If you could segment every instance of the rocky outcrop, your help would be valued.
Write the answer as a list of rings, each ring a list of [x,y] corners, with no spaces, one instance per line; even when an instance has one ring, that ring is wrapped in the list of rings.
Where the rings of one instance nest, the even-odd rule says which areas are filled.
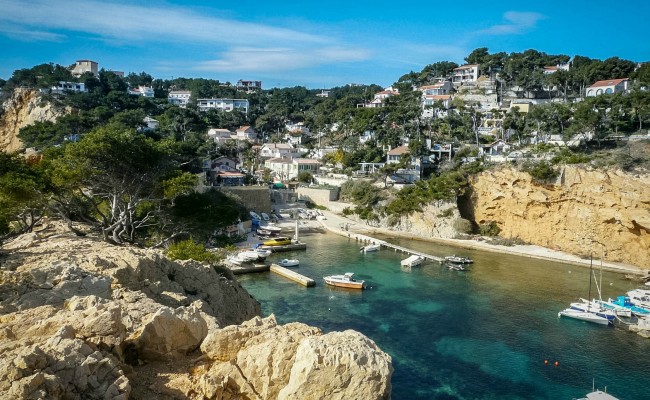
[[[40,93],[35,89],[17,88],[13,92],[12,96],[2,104],[3,111],[0,115],[0,151],[14,152],[19,150],[24,146],[18,137],[19,129],[37,122],[50,121],[54,121],[64,113],[55,108],[49,103],[41,101]]]
[[[543,185],[533,182],[529,174],[509,168],[486,171],[473,180],[471,202],[476,223],[495,221],[501,229],[501,236],[519,238],[532,244],[553,248],[579,255],[604,255],[606,260],[644,266],[650,266],[650,176],[628,174],[618,170],[603,170],[587,169],[577,166],[564,166],[555,183]]]
[[[104,398],[109,399],[150,398],[243,399],[308,398],[327,392],[330,398],[389,398],[390,392],[391,360],[372,341],[354,331],[323,335],[320,330],[300,323],[278,325],[273,316],[261,320],[259,304],[238,283],[229,271],[194,262],[173,262],[156,250],[111,246],[91,236],[80,238],[62,231],[58,223],[49,222],[37,232],[22,236],[6,244],[0,251],[0,392],[13,399],[44,398]]]

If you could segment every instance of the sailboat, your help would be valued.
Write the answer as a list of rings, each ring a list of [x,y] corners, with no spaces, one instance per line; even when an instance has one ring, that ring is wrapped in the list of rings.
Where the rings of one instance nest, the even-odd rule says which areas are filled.
[[[572,303],[570,307],[558,313],[558,318],[562,317],[562,316],[603,325],[608,325],[612,322],[606,317],[599,314],[600,308],[596,311],[592,306],[592,302],[587,302],[585,307],[574,308],[576,305],[585,303]],[[589,289],[589,298],[591,298],[591,282],[593,270],[591,262],[590,266]]]

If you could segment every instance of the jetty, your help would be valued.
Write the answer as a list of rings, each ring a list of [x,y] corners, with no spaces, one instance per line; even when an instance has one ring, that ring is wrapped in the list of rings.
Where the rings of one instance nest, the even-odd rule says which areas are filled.
[[[259,247],[264,250],[269,250],[275,253],[278,252],[282,252],[298,250],[306,250],[306,246],[307,247],[305,243],[293,243],[288,245],[266,246],[263,245]]]
[[[369,236],[361,234],[349,232],[342,232],[330,229],[332,231],[365,244],[378,244],[382,247],[388,248],[404,253],[421,257],[425,260],[435,261],[440,263],[444,262],[444,258],[421,252],[397,245]],[[325,224],[322,225],[326,226]]]
[[[298,273],[294,271],[280,266],[276,264],[271,264],[270,271],[275,273],[284,277],[300,284],[304,286],[309,287],[315,286],[315,281],[312,279]]]
[[[227,266],[234,275],[239,275],[243,274],[261,272],[265,272],[270,270],[270,265],[262,263],[254,263],[250,264],[236,265],[229,262]]]

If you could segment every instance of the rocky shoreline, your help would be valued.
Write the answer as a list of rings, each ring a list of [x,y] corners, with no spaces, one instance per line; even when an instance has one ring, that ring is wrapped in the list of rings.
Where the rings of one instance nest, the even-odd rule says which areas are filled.
[[[366,337],[355,331],[323,333],[319,329],[298,323],[278,325],[273,316],[261,319],[259,303],[242,288],[229,271],[194,262],[173,262],[156,250],[111,246],[90,235],[82,238],[70,233],[55,221],[48,221],[35,232],[21,236],[5,244],[0,250],[0,391],[12,399],[45,398],[272,399],[333,398],[390,399],[392,366],[391,358]]]

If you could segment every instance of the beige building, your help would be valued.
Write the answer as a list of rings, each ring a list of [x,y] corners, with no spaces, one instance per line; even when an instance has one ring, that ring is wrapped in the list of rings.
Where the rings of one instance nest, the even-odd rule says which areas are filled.
[[[291,159],[289,158],[272,158],[264,162],[264,167],[270,169],[275,178],[285,181],[295,179],[302,172],[308,172],[313,175],[318,173],[321,164],[318,160],[302,158]]]
[[[90,60],[77,60],[74,66],[71,71],[72,75],[76,77],[80,76],[86,72],[91,72],[93,75],[98,76],[98,63]]]

